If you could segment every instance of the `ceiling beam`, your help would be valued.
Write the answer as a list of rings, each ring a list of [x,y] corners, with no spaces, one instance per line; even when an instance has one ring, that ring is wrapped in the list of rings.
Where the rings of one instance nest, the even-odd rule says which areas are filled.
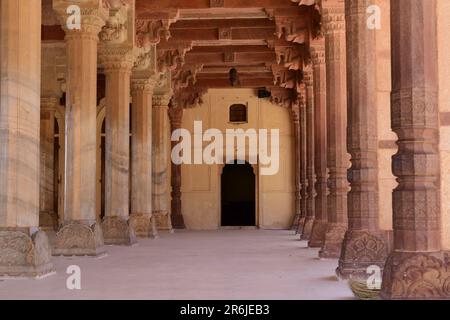
[[[298,8],[299,4],[295,3],[290,0],[136,0],[136,12],[159,11],[166,9],[199,9],[222,8]]]

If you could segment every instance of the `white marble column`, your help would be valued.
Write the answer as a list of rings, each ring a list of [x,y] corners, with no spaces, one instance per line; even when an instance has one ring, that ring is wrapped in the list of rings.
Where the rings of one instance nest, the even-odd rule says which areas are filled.
[[[132,165],[132,170],[131,221],[138,237],[157,237],[156,221],[152,217],[152,136],[152,99],[155,83],[153,79],[146,77],[133,76],[132,81],[132,143],[132,153],[131,157]]]
[[[153,162],[152,166],[153,188],[153,215],[152,219],[156,220],[157,229],[173,231],[169,209],[169,183],[168,179],[169,169],[169,128],[170,126],[168,114],[168,107],[171,98],[171,94],[155,94],[152,101],[153,107]]]
[[[120,48],[102,48],[100,56],[106,78],[106,104],[105,127],[106,141],[105,146],[106,150],[105,155],[105,216],[102,222],[102,228],[105,244],[116,245],[131,245],[137,242],[134,229],[129,222],[129,218],[130,146],[130,85],[131,69],[133,65],[133,56],[130,50]]]
[[[96,222],[96,98],[97,76],[97,57],[98,35],[108,16],[108,10],[103,7],[103,1],[93,0],[84,2],[59,0],[53,0],[53,6],[59,17],[66,34],[67,70],[66,119],[65,146],[66,150],[64,223],[57,235],[57,239],[53,254],[58,255],[98,255],[104,253],[104,244],[103,235],[100,227]],[[66,12],[68,5],[80,5],[81,21],[80,29],[67,29],[68,14]]]
[[[25,3],[15,0],[1,0],[0,6],[0,161],[0,276],[40,277],[53,272],[49,242],[45,232],[39,230],[39,202],[40,132],[41,36],[41,0],[30,0]]]

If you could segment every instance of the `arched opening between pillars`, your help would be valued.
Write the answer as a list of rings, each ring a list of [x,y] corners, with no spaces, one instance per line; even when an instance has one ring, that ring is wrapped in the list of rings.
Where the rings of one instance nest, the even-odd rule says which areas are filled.
[[[226,164],[222,171],[221,180],[221,226],[225,227],[232,226],[256,226],[256,177],[252,166],[248,163],[240,164],[236,161]]]

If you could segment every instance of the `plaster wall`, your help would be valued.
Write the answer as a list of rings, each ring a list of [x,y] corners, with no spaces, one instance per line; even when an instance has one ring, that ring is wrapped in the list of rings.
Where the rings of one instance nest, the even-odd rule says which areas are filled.
[[[183,119],[183,127],[193,133],[194,121],[203,121],[203,131],[213,127],[225,133],[225,129],[280,129],[280,145],[279,172],[274,175],[261,176],[259,164],[253,166],[256,177],[256,216],[257,225],[262,228],[271,229],[283,229],[289,227],[294,213],[294,192],[293,141],[290,111],[272,104],[268,99],[258,99],[254,90],[248,89],[212,89],[204,96],[204,103],[196,108],[186,110]],[[207,230],[220,228],[221,202],[220,196],[221,190],[221,176],[223,165],[219,164],[208,165],[204,164],[198,165],[182,165],[182,208],[187,228],[195,230]],[[229,107],[236,103],[248,105],[248,123],[240,124],[229,124]],[[248,149],[246,153],[248,161]],[[205,146],[210,143],[204,143]]]

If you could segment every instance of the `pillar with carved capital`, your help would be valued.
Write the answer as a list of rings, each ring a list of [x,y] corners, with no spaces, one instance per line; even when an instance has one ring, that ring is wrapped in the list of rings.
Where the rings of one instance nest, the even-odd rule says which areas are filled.
[[[295,159],[295,213],[292,228],[297,231],[298,231],[300,225],[301,211],[301,184],[300,177],[301,165],[300,160],[301,156],[300,142],[300,113],[298,104],[293,104],[291,109],[291,113],[293,124],[294,137]]]
[[[388,252],[388,247],[379,227],[378,184],[378,149],[376,87],[376,78],[375,65],[376,61],[375,40],[375,30],[367,28],[367,8],[374,2],[370,0],[347,0],[346,7],[347,60],[352,62],[348,67],[347,77],[348,97],[348,121],[347,148],[351,156],[351,167],[349,171],[349,177],[351,189],[348,195],[348,227],[342,247],[337,274],[343,278],[367,278],[367,267],[374,265],[383,268]]]
[[[59,17],[66,35],[67,67],[66,120],[66,150],[64,222],[58,233],[53,254],[58,255],[99,255],[105,252],[103,236],[102,231],[96,220],[96,100],[97,74],[97,47],[99,39],[98,35],[108,16],[108,11],[101,0],[80,1],[54,0],[53,7]],[[76,5],[80,6],[81,20],[80,28],[69,28],[67,23],[69,16],[66,11],[69,5]]]
[[[51,249],[45,232],[39,230],[39,141],[40,135],[39,124],[40,118],[41,46],[41,0],[30,0],[25,4],[15,0],[1,0],[0,5],[0,141],[1,148],[0,158],[0,277],[39,277],[47,275],[54,271],[51,259]]]
[[[328,224],[324,244],[319,254],[320,258],[339,258],[342,244],[347,228],[347,195],[348,189],[347,172],[349,165],[349,159],[346,148],[347,105],[346,66],[345,12],[344,0],[327,0],[322,2],[323,12],[323,24],[325,32],[327,83],[327,145],[328,149],[327,156],[327,162],[329,173],[328,183],[330,192],[327,198],[328,208]]]
[[[311,42],[311,53],[313,66],[314,96],[314,136],[315,146],[314,151],[315,157],[314,166],[316,177],[316,183],[315,188],[316,192],[315,203],[315,214],[314,221],[309,242],[309,247],[322,247],[324,242],[328,218],[327,202],[328,188],[327,181],[328,177],[327,162],[327,112],[326,89],[326,75],[325,52],[325,45],[324,38],[322,37]]]
[[[153,180],[153,215],[152,219],[155,219],[157,228],[163,230],[168,230],[169,232],[173,232],[172,224],[169,209],[169,187],[168,183],[169,165],[169,161],[168,157],[169,153],[169,128],[168,107],[171,98],[171,94],[154,94],[153,99],[153,166],[152,174]]]
[[[172,189],[171,194],[171,214],[172,224],[174,228],[179,229],[185,229],[185,225],[184,220],[182,213],[181,190],[181,165],[177,165],[172,160],[171,169],[171,185]],[[172,106],[169,110],[169,115],[171,131],[173,132],[174,130],[181,129],[182,123],[183,111],[183,107],[179,106]],[[172,149],[178,142],[172,140]]]
[[[129,222],[129,202],[130,132],[130,85],[131,69],[133,65],[133,56],[131,51],[125,47],[111,48],[107,46],[101,50],[100,55],[106,78],[106,114],[105,119],[106,141],[105,180],[105,216],[102,222],[102,228],[105,244],[131,245],[137,242],[134,229]]]
[[[40,205],[39,226],[45,230],[56,230],[58,226],[58,217],[56,208],[54,181],[54,174],[55,176],[54,167],[55,165],[54,160],[55,144],[54,140],[55,132],[55,115],[56,109],[59,104],[59,97],[42,97],[41,102],[40,129]]]
[[[392,66],[392,81],[391,114],[392,128],[398,136],[398,152],[393,158],[393,173],[397,177],[398,185],[393,191],[394,250],[388,258],[384,270],[381,294],[383,298],[394,299],[427,299],[450,298],[450,281],[449,254],[441,251],[440,171],[439,154],[438,66],[436,0],[398,0],[391,2]]]
[[[303,228],[306,220],[307,210],[308,183],[307,176],[307,125],[306,121],[307,105],[307,96],[306,87],[304,83],[299,85],[298,94],[299,111],[300,125],[300,137],[299,141],[300,149],[300,183],[301,187],[300,192],[300,203],[301,213],[298,227],[297,231],[300,235],[304,232]]]
[[[132,163],[131,206],[131,213],[130,220],[138,237],[158,237],[155,221],[152,217],[152,98],[155,82],[154,80],[148,77],[142,77],[133,75],[131,88],[132,92],[132,125],[132,134],[131,159]]]
[[[309,240],[310,238],[314,221],[315,211],[315,198],[316,194],[315,189],[316,177],[314,169],[314,104],[313,71],[312,66],[308,66],[305,70],[304,75],[304,80],[306,87],[306,166],[307,186],[306,209],[306,213],[302,236],[301,235],[301,240]]]

